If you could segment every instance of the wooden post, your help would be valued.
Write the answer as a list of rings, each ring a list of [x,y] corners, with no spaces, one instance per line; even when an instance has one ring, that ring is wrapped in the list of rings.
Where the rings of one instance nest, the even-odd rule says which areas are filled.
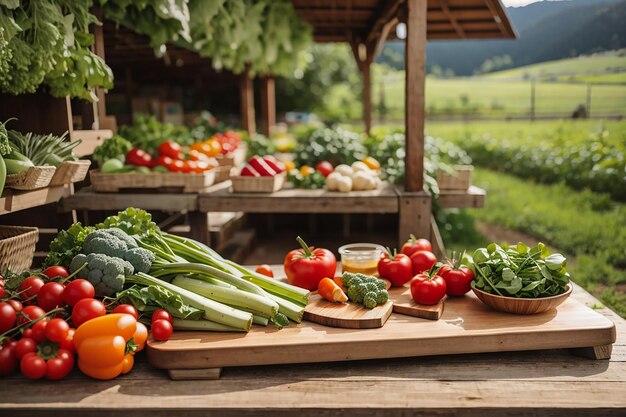
[[[96,88],[95,91],[98,101],[93,104],[93,126],[83,126],[83,129],[110,129],[115,132],[117,129],[117,123],[115,117],[106,115],[105,92],[103,88]],[[105,52],[103,28],[103,25],[93,25],[94,41],[93,52],[103,60],[105,60]],[[101,22],[103,19],[102,12],[100,7],[93,7],[93,13]]]
[[[369,56],[363,64],[361,69],[363,81],[363,116],[365,127],[365,132],[369,135],[371,129],[372,117],[372,108],[371,85],[371,61]]]
[[[427,2],[422,0],[407,0],[407,34],[405,46],[406,73],[405,114],[406,156],[405,161],[405,189],[410,192],[423,191],[424,157],[425,81],[426,35],[426,24]]]
[[[254,97],[253,81],[247,70],[240,76],[240,106],[241,128],[245,130],[251,135],[256,132],[255,120]]]
[[[262,133],[269,137],[276,123],[276,112],[275,89],[275,82],[274,78],[268,76],[261,79],[261,102],[262,128]]]

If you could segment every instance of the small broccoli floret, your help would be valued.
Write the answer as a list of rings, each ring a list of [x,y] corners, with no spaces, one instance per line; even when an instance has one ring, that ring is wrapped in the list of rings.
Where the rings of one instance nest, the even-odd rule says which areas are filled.
[[[342,282],[345,287],[349,287],[354,284],[352,284],[352,279],[356,276],[353,274],[348,272],[344,272],[342,275]]]
[[[125,281],[125,262],[121,259],[97,253],[91,253],[87,255],[81,254],[74,256],[70,265],[70,272],[73,273],[87,261],[88,265],[79,271],[76,277],[86,279],[92,283],[96,291],[96,295],[104,296],[113,294],[122,289]]]
[[[377,282],[376,280],[375,284],[379,290],[386,290],[386,285],[385,281],[381,280],[382,279],[377,279]]]
[[[110,229],[105,229],[108,233],[114,236],[123,241],[126,245],[127,249],[139,248],[137,243],[134,239],[121,229],[117,228],[108,228]]]
[[[379,290],[377,285],[373,282],[369,282],[365,284],[368,292],[373,292],[377,293]]]
[[[364,297],[363,299],[363,303],[366,308],[372,309],[377,306],[377,293],[375,292],[367,292]]]
[[[126,260],[122,260],[122,262],[124,269],[124,275],[126,276],[131,275],[135,273],[135,269],[133,265],[128,261]]]
[[[113,257],[123,259],[124,255],[127,250],[126,243],[114,235],[107,232],[107,230],[97,230],[88,236],[83,244],[83,252],[87,254],[95,253],[100,254],[104,254]]]
[[[358,297],[358,291],[356,286],[350,286],[352,287],[348,287],[348,289],[347,294],[350,300],[355,301]]]
[[[129,250],[125,254],[124,259],[130,263],[136,272],[148,273],[155,259],[155,255],[150,251],[146,249],[142,248],[134,248]]]
[[[350,286],[357,286],[362,283],[363,283],[363,280],[357,276],[354,276],[350,281]]]
[[[382,290],[377,293],[377,296],[376,300],[377,304],[385,304],[389,299],[389,294],[386,290]]]

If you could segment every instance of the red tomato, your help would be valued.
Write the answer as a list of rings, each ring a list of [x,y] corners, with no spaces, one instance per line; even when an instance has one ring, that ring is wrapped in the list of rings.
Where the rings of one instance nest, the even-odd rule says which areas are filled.
[[[195,149],[191,149],[189,152],[189,159],[193,161],[205,161],[205,162],[210,160],[210,157],[205,153],[199,151]]]
[[[32,335],[33,333],[31,328],[25,328],[27,329],[23,329],[22,334],[22,338],[32,338]]]
[[[4,287],[5,286],[0,286],[0,299],[5,297],[6,295],[6,291]]]
[[[45,311],[39,307],[31,305],[24,307],[22,311],[22,315],[19,316],[17,320],[17,324],[22,324],[36,319],[45,315]]]
[[[39,379],[44,377],[47,369],[45,360],[37,355],[33,352],[29,352],[23,357],[20,362],[20,368],[23,375],[30,379]]]
[[[270,266],[266,264],[261,264],[263,265],[259,265],[254,271],[258,273],[269,277],[274,277],[273,272]]]
[[[49,341],[57,343],[61,343],[67,336],[70,328],[68,324],[65,320],[58,318],[53,318],[47,325],[45,331],[45,336]]]
[[[428,305],[436,305],[446,294],[446,282],[440,276],[430,277],[426,274],[418,274],[411,282],[410,290],[413,299],[417,304]]]
[[[289,284],[298,286],[312,291],[317,289],[319,282],[326,277],[334,277],[336,272],[337,264],[336,259],[333,253],[327,249],[308,247],[304,241],[298,236],[297,240],[303,248],[290,251],[286,256],[284,260],[284,268]]]
[[[76,303],[72,311],[72,322],[77,328],[85,322],[94,318],[106,315],[106,309],[103,303],[95,299],[91,298],[87,298],[81,300]]]
[[[171,315],[167,310],[163,309],[159,309],[159,310],[154,311],[152,315],[151,322],[153,323],[158,320],[165,320],[170,322],[171,323],[173,319]]]
[[[437,260],[436,256],[432,252],[426,251],[418,251],[411,255],[410,257],[413,267],[413,274],[416,275],[428,270],[432,268],[436,264]]]
[[[46,340],[45,330],[48,324],[49,320],[48,318],[43,318],[37,322],[31,327],[32,331],[32,338],[35,342],[40,343]]]
[[[59,343],[59,348],[61,348],[73,353],[75,352],[75,350],[73,342],[73,337],[75,332],[75,328],[69,328],[69,329],[65,338],[65,339],[60,342]]]
[[[335,170],[333,166],[330,162],[326,161],[322,161],[315,166],[315,169],[321,173],[324,177],[326,177]]]
[[[184,173],[197,172],[198,172],[198,166],[198,162],[196,161],[190,160],[188,161],[184,161],[183,170]],[[203,172],[201,171],[199,171],[199,172]]]
[[[174,160],[172,164],[168,167],[169,170],[173,172],[184,172],[185,166],[186,166],[185,161],[179,160]]]
[[[27,299],[32,298],[36,296],[39,290],[44,284],[44,282],[42,278],[34,276],[29,276],[19,285],[18,291],[21,293],[20,296],[23,299]]]
[[[0,334],[5,332],[14,327],[17,319],[17,314],[14,308],[8,303],[4,302],[0,302]]]
[[[139,166],[151,167],[153,164],[151,155],[143,150],[138,148],[132,148],[126,155],[126,159],[127,163],[132,165]]]
[[[66,278],[70,275],[69,274],[68,270],[62,266],[53,266],[46,268],[43,272],[44,276],[45,274],[48,278],[52,278],[59,277]]]
[[[168,321],[163,319],[160,319],[153,322],[151,327],[151,331],[153,336],[155,340],[161,341],[165,341],[169,339],[173,332],[173,328],[172,324]]]
[[[46,362],[46,378],[50,380],[56,380],[61,379],[68,375],[74,366],[74,358],[73,353],[64,349],[57,349],[57,356],[51,359]]]
[[[177,143],[173,141],[167,141],[162,143],[158,148],[159,155],[163,156],[167,156],[174,159],[181,159],[181,146]]]
[[[133,341],[137,346],[135,352],[138,352],[144,349],[145,345],[148,335],[148,330],[146,326],[141,322],[137,322],[135,334],[133,336]]]
[[[26,338],[24,337],[18,341],[14,349],[14,353],[17,359],[21,359],[28,353],[32,352],[36,352],[37,348],[37,342],[31,338]]]
[[[15,372],[18,368],[19,362],[15,355],[14,349],[15,345],[10,343],[5,343],[0,349],[0,376],[6,376],[11,374]]]
[[[13,299],[9,299],[11,300],[7,300],[7,303],[11,305],[16,312],[18,312],[22,311],[23,307],[23,305],[20,301]]]
[[[410,235],[410,238],[404,244],[401,249],[401,253],[405,254],[410,257],[413,254],[418,251],[427,251],[432,252],[432,245],[428,240],[424,239],[417,239],[414,235]]]
[[[88,281],[84,279],[75,279],[66,285],[63,294],[63,298],[66,304],[70,306],[74,306],[80,300],[89,298],[90,299],[95,296],[95,289],[93,285]]]
[[[174,160],[174,159],[168,156],[159,156],[154,162],[154,166],[162,166],[168,168],[173,164]]]
[[[132,316],[137,320],[139,315],[137,310],[133,305],[127,304],[120,304],[112,310],[112,313],[128,314]]]
[[[474,278],[474,274],[472,270],[463,264],[458,268],[451,264],[442,266],[437,274],[446,281],[447,295],[456,296],[462,296],[471,290],[471,283]]]
[[[395,254],[387,253],[384,254],[383,258],[380,259],[377,267],[380,278],[389,280],[392,286],[400,287],[411,280],[413,276],[413,272],[411,260],[407,255],[394,253]]]
[[[63,297],[64,289],[65,288],[61,283],[55,282],[48,282],[41,287],[37,295],[37,304],[47,312],[57,307],[64,305]]]

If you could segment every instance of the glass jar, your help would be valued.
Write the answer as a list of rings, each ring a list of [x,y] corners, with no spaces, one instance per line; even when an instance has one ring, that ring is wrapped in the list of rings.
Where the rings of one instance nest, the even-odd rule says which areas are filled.
[[[339,253],[341,256],[342,272],[361,273],[368,275],[378,275],[377,265],[384,252],[384,249],[381,245],[369,243],[354,243],[339,247]]]

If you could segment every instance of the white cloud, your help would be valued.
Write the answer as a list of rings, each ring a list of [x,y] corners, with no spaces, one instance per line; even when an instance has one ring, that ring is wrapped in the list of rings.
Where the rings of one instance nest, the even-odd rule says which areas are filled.
[[[517,7],[520,6],[524,6],[528,4],[533,3],[540,1],[541,0],[502,0],[503,4],[506,6],[513,6]]]

